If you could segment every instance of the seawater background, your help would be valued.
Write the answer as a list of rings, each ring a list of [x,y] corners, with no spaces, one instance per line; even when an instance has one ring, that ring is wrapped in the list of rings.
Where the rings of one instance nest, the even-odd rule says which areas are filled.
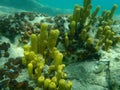
[[[83,5],[83,0],[38,0],[41,4],[46,5],[50,7],[56,8],[67,9],[73,9],[75,4]],[[103,10],[107,9],[105,10],[110,10],[115,3],[116,5],[117,3],[118,7],[115,14],[120,14],[120,0],[92,0],[92,7],[93,5],[92,9],[94,10],[96,7],[96,6],[100,5],[101,7],[99,15]]]
[[[74,5],[77,4],[81,5],[82,7],[83,3],[83,0],[0,0],[0,12],[3,11],[1,12],[5,12],[5,11],[9,13],[16,9],[18,9],[15,11],[19,12],[17,11],[23,10],[37,12],[44,13],[50,15],[65,14],[71,14],[73,11]],[[118,8],[116,12],[114,13],[117,15],[119,15],[120,13],[120,0],[92,0],[92,6],[93,6],[92,10],[94,10],[99,4],[101,7],[99,14],[100,15],[102,11],[106,9],[107,10],[111,10],[112,6],[115,4],[119,5],[118,6]],[[21,10],[18,10],[19,9]]]

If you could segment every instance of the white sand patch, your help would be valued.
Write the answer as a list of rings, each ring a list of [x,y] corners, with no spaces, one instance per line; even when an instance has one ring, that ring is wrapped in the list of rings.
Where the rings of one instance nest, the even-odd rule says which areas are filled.
[[[9,47],[8,51],[10,55],[9,58],[23,57],[24,50],[23,49],[23,48],[18,46],[18,42],[16,40],[15,44],[12,44],[9,39],[3,36],[1,36],[0,41],[0,43],[6,42],[4,43],[10,43],[10,49]]]

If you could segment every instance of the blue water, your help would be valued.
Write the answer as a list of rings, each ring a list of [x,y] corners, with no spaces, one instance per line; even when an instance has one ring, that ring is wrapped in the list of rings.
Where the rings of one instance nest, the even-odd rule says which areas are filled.
[[[67,9],[73,9],[75,4],[77,4],[82,5],[83,1],[84,0],[38,0],[39,2],[50,7],[56,8]],[[116,9],[116,14],[120,14],[120,0],[92,0],[93,10],[97,7],[96,6],[100,5],[101,7],[100,12],[101,12],[106,9],[109,10],[111,9],[114,4],[117,4],[119,6],[117,10]]]
[[[10,7],[18,9],[26,10],[27,11],[31,11],[43,13],[50,15],[65,14],[69,14],[73,12],[74,5],[77,4],[78,4],[82,6],[83,2],[83,0],[0,0],[0,6]],[[93,6],[92,10],[93,10],[97,7],[96,6],[100,5],[101,7],[99,14],[101,14],[102,11],[106,9],[109,10],[111,9],[114,4],[117,4],[119,6],[115,13],[116,14],[120,14],[120,0],[92,0],[92,4]],[[8,10],[10,12],[11,10],[12,9]],[[55,8],[59,8],[59,10],[57,9]],[[43,6],[45,7],[42,7]]]

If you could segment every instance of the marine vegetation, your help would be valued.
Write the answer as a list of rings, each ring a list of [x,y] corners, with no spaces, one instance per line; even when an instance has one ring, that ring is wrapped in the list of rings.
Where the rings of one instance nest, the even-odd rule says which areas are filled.
[[[70,81],[65,81],[66,75],[63,70],[65,66],[65,64],[62,64],[63,54],[55,47],[57,39],[59,34],[59,30],[58,29],[54,30],[50,30],[50,32],[47,31],[48,25],[43,23],[41,26],[41,30],[40,34],[36,35],[37,34],[32,34],[31,37],[31,45],[29,46],[24,46],[24,56],[22,60],[23,64],[27,65],[28,67],[28,71],[30,78],[35,79],[37,80],[38,84],[38,86],[43,87],[44,90],[57,90],[55,89],[62,90],[71,90],[72,84],[72,82]]]
[[[91,0],[84,0],[83,6],[75,5],[73,14],[72,15],[68,17],[70,22],[69,25],[69,30],[64,32],[57,29],[47,31],[48,26],[44,23],[41,25],[40,34],[36,35],[37,34],[32,34],[31,37],[31,42],[30,46],[24,46],[24,56],[22,60],[24,64],[28,66],[28,71],[30,78],[36,79],[38,83],[38,86],[43,88],[45,90],[71,90],[72,84],[72,82],[65,79],[67,75],[65,74],[63,70],[65,66],[66,65],[62,63],[64,58],[65,62],[71,58],[73,60],[77,58],[77,60],[80,60],[95,59],[99,60],[100,56],[100,52],[99,52],[101,49],[107,51],[113,46],[115,46],[120,40],[120,36],[116,36],[114,31],[113,31],[111,26],[114,22],[112,18],[115,11],[118,5],[114,5],[111,10],[104,11],[101,16],[98,17],[97,14],[100,8],[100,6],[97,7],[94,12],[91,13],[92,6],[91,4]],[[60,45],[62,45],[62,48],[59,48]]]
[[[70,58],[70,55],[75,55],[75,58],[76,56],[78,60],[92,59],[98,59],[99,61],[100,55],[100,51],[103,50],[108,51],[111,47],[116,45],[120,40],[120,36],[116,36],[116,34],[112,29],[112,24],[114,24],[113,15],[116,9],[117,9],[117,4],[113,5],[112,9],[110,10],[103,11],[102,15],[101,16],[97,16],[98,11],[99,13],[100,7],[101,6],[97,6],[95,10],[91,13],[92,6],[91,4],[91,0],[84,0],[83,5],[84,6],[75,5],[73,15],[72,14],[69,18],[70,20],[70,24],[69,26],[70,30],[66,32],[65,31],[64,38],[64,44],[66,53]]]
[[[72,84],[73,86],[72,80],[67,79],[67,74],[64,70],[65,67],[69,64],[75,62],[83,62],[89,60],[94,60],[98,61],[101,57],[101,51],[109,52],[109,50],[117,45],[120,41],[120,36],[114,31],[112,27],[115,23],[114,19],[113,21],[113,16],[118,5],[114,4],[111,10],[106,10],[101,13],[103,14],[99,16],[97,15],[100,9],[100,6],[97,6],[95,10],[92,13],[92,6],[91,1],[93,0],[83,0],[83,6],[77,5],[74,6],[73,14],[71,15],[59,15],[54,17],[50,17],[46,15],[42,14],[27,12],[15,13],[12,17],[12,15],[6,17],[2,17],[3,19],[0,18],[0,30],[1,34],[7,37],[12,41],[14,41],[16,36],[17,36],[20,46],[22,42],[22,46],[24,50],[24,56],[21,58],[16,58],[17,62],[13,58],[9,60],[9,62],[4,65],[8,67],[5,71],[4,68],[0,69],[2,73],[1,77],[2,76],[0,84],[2,86],[4,82],[4,88],[8,87],[12,90],[14,89],[21,90],[26,87],[26,90],[61,90],[72,90]],[[27,67],[27,71],[29,76],[29,80],[33,80],[36,85],[32,87],[32,86],[29,87],[28,82],[30,81],[25,81],[21,83],[15,82],[14,79],[18,76],[19,70],[20,72]],[[6,43],[2,43],[4,44],[0,44],[0,49],[6,52],[4,53],[3,57],[9,57],[9,53],[7,51],[10,47],[10,45]],[[41,17],[39,21],[40,22],[34,23],[34,20],[38,17]],[[11,79],[4,81],[4,78],[3,75],[7,75],[6,76]],[[10,70],[8,69],[12,69],[17,72],[11,72],[7,73],[5,72]],[[5,44],[8,47],[5,49],[3,49]],[[0,52],[0,57],[2,57],[2,55]],[[13,81],[15,83],[12,85]],[[13,75],[14,77],[10,76]]]

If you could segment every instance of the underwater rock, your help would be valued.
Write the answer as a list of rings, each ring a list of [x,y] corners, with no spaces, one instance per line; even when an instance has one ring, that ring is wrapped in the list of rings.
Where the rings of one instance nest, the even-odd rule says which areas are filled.
[[[40,26],[41,24],[45,22],[45,23],[49,23],[48,27],[49,31],[51,29],[58,29],[62,32],[59,33],[63,36],[65,34],[63,34],[65,30],[68,30],[65,25],[65,22],[67,26],[67,23],[70,23],[66,21],[68,20],[67,17],[69,16],[60,16],[60,15],[53,17],[48,16],[44,14],[33,12],[18,12],[18,13],[7,15],[7,14],[3,16],[0,16],[0,30],[1,34],[7,37],[12,41],[10,42],[14,42],[15,37],[18,35],[20,36],[18,38],[20,43],[22,43],[27,44],[31,34],[33,33],[37,34],[41,31],[39,31],[41,27]]]
[[[16,58],[17,59],[10,58],[7,63],[5,63],[3,68],[0,68],[0,73],[1,71],[0,76],[0,89],[4,89],[8,88],[13,90],[14,89],[18,89],[16,90],[20,89],[23,90],[21,89],[32,90],[34,89],[28,85],[28,81],[19,82],[15,80],[19,75],[19,74],[21,71],[21,70],[25,68],[23,64],[22,66],[22,62],[20,57]]]
[[[71,81],[75,83],[72,84],[74,84],[72,88],[72,90],[78,90],[78,88],[82,90],[94,90],[96,88],[98,90],[102,90],[106,89],[104,90],[109,90],[108,82],[106,78],[108,74],[107,75],[106,68],[107,70],[106,66],[107,68],[106,62],[97,61],[99,62],[93,61],[84,61],[86,62],[74,63],[73,63],[69,65],[65,68],[65,72],[67,73],[68,77],[68,79],[73,80]],[[94,73],[94,72],[96,68],[97,65],[98,67],[98,63],[100,64],[104,64],[104,66],[100,72],[98,73]]]
[[[5,42],[2,42],[0,45],[0,57],[9,57],[9,54],[8,49],[10,48],[10,44]]]

